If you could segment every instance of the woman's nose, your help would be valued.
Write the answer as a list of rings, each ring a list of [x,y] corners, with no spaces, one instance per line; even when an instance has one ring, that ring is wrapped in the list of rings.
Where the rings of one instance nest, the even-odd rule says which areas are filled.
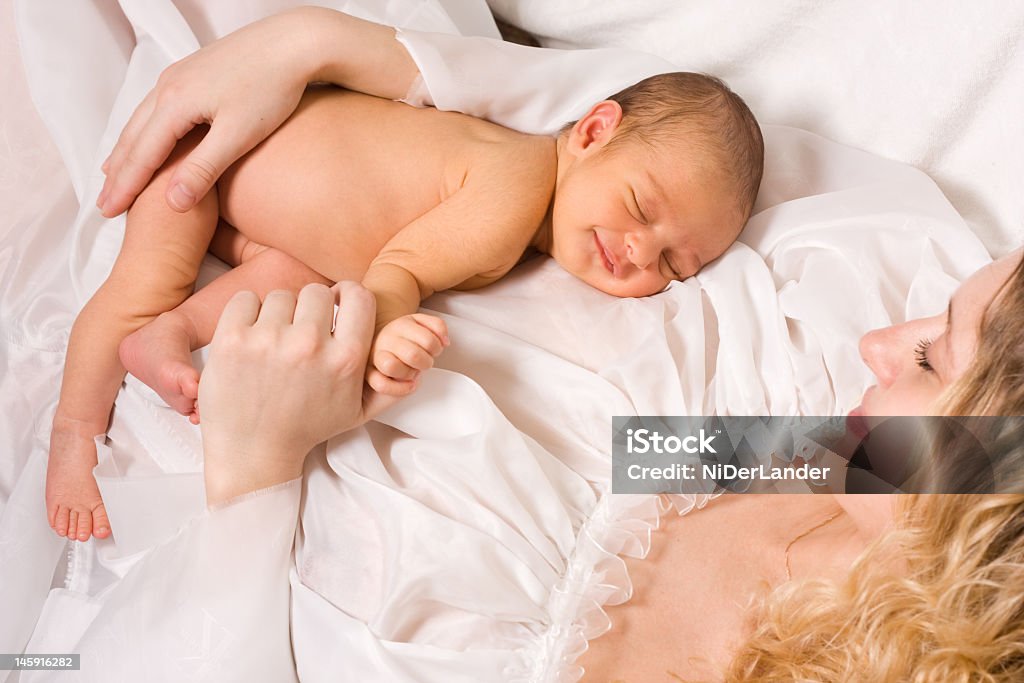
[[[861,338],[859,344],[859,352],[864,362],[877,378],[879,385],[885,387],[891,384],[899,374],[902,364],[897,354],[898,350],[893,327],[888,327],[870,331]],[[906,349],[905,353],[910,357],[911,351]]]

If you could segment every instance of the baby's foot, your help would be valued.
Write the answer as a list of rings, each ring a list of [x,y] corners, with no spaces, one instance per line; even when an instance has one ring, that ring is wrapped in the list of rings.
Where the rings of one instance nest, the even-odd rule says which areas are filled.
[[[50,525],[58,535],[65,536],[70,540],[87,541],[91,535],[104,539],[110,535],[110,524],[92,470],[98,464],[94,441],[91,435],[85,435],[82,424],[56,418],[51,435],[45,494],[46,509]]]
[[[164,313],[123,340],[119,348],[119,356],[127,371],[157,392],[168,405],[183,415],[188,416],[193,423],[198,423],[196,404],[198,396],[199,374],[191,364],[190,336],[187,325],[179,316],[173,313]]]

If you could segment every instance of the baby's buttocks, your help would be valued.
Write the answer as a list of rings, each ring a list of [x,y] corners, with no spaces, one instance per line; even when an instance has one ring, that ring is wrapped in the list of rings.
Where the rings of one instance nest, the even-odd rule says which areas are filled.
[[[442,202],[459,187],[466,174],[480,125],[503,130],[465,116],[409,106],[334,88],[320,88],[308,90],[295,113],[274,134],[225,173],[219,184],[221,215],[250,240],[285,251],[332,279],[360,279],[371,261],[398,231]]]

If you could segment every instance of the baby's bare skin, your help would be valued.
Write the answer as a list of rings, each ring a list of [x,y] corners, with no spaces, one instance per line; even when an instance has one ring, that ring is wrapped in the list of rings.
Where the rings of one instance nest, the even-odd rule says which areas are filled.
[[[158,174],[130,212],[125,243],[111,277],[98,294],[75,323],[52,439],[47,486],[47,507],[51,524],[59,534],[83,541],[107,525],[105,511],[91,471],[97,462],[91,436],[103,432],[126,368],[156,390],[175,409],[197,420],[198,373],[191,367],[190,350],[208,344],[223,304],[238,290],[298,289],[310,282],[361,280],[377,297],[377,330],[402,322],[394,355],[411,354],[416,365],[429,367],[445,330],[429,320],[408,317],[431,292],[452,288],[472,289],[496,280],[512,268],[539,233],[553,193],[556,164],[554,139],[523,135],[464,115],[411,107],[337,89],[308,91],[293,117],[221,178],[216,195],[186,214],[173,214],[151,199],[162,197],[174,160]],[[261,245],[254,257],[174,308],[186,295],[220,217],[235,227],[242,242]],[[141,278],[159,284],[163,276],[175,294],[169,301],[166,290],[133,287]],[[196,135],[179,144],[178,159],[199,141]]]
[[[95,448],[86,434],[102,434],[126,369],[158,392],[168,405],[197,423],[198,372],[191,366],[190,351],[209,343],[220,312],[236,291],[298,290],[308,283],[358,279],[377,298],[376,332],[366,379],[373,391],[398,396],[408,394],[449,340],[441,318],[415,313],[421,301],[436,291],[482,287],[506,274],[531,246],[552,256],[568,272],[601,291],[621,297],[650,296],[691,275],[725,251],[746,220],[731,183],[687,139],[657,147],[639,141],[610,146],[624,118],[615,101],[601,101],[556,139],[524,135],[464,115],[411,107],[345,91],[320,89],[307,92],[292,118],[224,175],[217,188],[186,214],[170,210],[163,200],[177,163],[201,141],[197,133],[185,137],[130,210],[125,241],[111,275],[75,321],[51,443],[46,499],[51,524],[58,534],[85,540],[106,515],[90,469],[96,464]],[[194,282],[207,247],[236,268],[193,295]]]
[[[229,170],[218,184],[221,216],[250,240],[285,251],[332,280],[362,279],[373,260],[427,267],[422,279],[436,290],[457,286],[480,286],[501,276],[514,266],[538,230],[553,192],[556,142],[550,137],[527,136],[465,115],[411,107],[338,89],[308,91],[295,114],[267,140]],[[425,249],[422,253],[399,253],[413,247]]]

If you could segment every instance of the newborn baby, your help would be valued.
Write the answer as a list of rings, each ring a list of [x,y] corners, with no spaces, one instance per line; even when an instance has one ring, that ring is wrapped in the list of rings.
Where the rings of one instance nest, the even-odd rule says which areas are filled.
[[[72,329],[60,398],[51,437],[45,501],[52,528],[77,540],[109,534],[109,525],[91,469],[97,464],[93,436],[104,432],[126,369],[155,390],[172,408],[196,421],[199,374],[191,365],[190,351],[209,343],[221,309],[237,290],[294,290],[314,281],[360,280],[377,298],[376,334],[366,381],[378,392],[405,395],[448,341],[442,320],[416,312],[422,300],[438,290],[479,288],[502,277],[532,250],[551,255],[566,270],[597,289],[621,298],[660,293],[670,281],[685,279],[722,254],[736,238],[751,213],[763,169],[763,145],[758,124],[743,101],[718,80],[689,72],[653,76],[598,104],[554,138],[521,134],[462,114],[423,109],[334,88],[310,89],[288,122],[225,173],[212,193],[184,215],[170,210],[163,199],[174,164],[202,140],[201,132],[187,135],[129,212],[124,242],[110,276],[81,312]],[[207,248],[236,268],[190,297]]]

